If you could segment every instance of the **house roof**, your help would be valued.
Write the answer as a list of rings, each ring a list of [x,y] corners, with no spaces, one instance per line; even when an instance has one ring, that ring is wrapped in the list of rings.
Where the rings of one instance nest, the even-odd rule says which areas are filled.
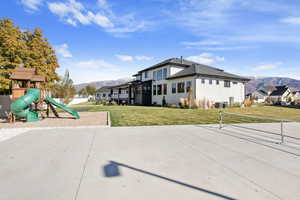
[[[260,87],[259,90],[264,90],[266,92],[271,92],[277,89],[276,88],[275,86],[268,85],[264,85]]]
[[[128,82],[126,83],[112,86],[109,87],[109,89],[118,88],[124,88],[128,87],[131,83],[132,82]]]
[[[288,86],[284,85],[285,86],[276,86],[276,90],[275,90],[269,95],[272,96],[281,96],[289,89]]]
[[[111,86],[104,86],[96,90],[96,92],[102,92],[109,91]]]
[[[197,64],[191,64],[193,65],[187,67],[183,70],[179,71],[179,72],[167,78],[168,79],[174,79],[189,76],[197,75],[201,75],[205,76],[223,78],[227,78],[245,81],[249,81],[250,79],[240,76],[226,72],[224,70],[216,68],[201,64],[195,63]]]
[[[165,65],[175,65],[184,67],[186,68],[168,78],[169,79],[173,79],[178,78],[195,75],[202,75],[215,77],[226,78],[241,80],[245,81],[249,81],[250,79],[240,76],[229,73],[221,69],[198,63],[184,59],[178,58],[170,58],[150,67],[149,67],[138,72],[139,73],[149,70],[164,66]]]
[[[146,71],[160,67],[165,66],[163,65],[171,64],[175,65],[180,66],[188,67],[194,64],[200,64],[198,63],[184,59],[178,58],[171,58],[166,60],[165,60],[159,63],[147,68],[140,71],[137,73],[141,73],[145,71]],[[210,67],[218,70],[220,70],[220,69],[212,67]]]
[[[264,96],[268,96],[268,94],[263,90],[256,90],[257,91],[253,92],[253,95],[257,94],[260,95]]]

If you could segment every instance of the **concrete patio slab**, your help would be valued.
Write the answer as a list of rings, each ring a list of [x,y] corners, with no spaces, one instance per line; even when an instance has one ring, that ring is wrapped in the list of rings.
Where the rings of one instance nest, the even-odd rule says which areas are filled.
[[[300,123],[285,124],[285,133],[291,137],[286,139],[285,144],[278,144],[279,136],[233,126],[227,126],[220,130],[217,125],[159,126],[148,127],[88,128],[74,128],[38,130],[29,130],[25,133],[0,143],[0,186],[1,190],[0,199],[76,199],[80,200],[101,199],[212,199],[300,199],[300,193]],[[276,133],[278,124],[247,124],[248,128],[253,128]]]

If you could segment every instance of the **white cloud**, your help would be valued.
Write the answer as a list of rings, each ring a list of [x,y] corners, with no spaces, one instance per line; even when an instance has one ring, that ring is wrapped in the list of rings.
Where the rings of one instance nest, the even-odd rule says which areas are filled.
[[[101,27],[105,28],[112,27],[114,26],[112,22],[105,16],[99,13],[94,13],[85,9],[85,8],[81,3],[76,1],[77,0],[68,0],[68,1],[64,3],[60,2],[52,2],[48,3],[48,7],[51,12],[57,15],[61,18],[61,20],[65,21],[69,24],[75,26],[78,24],[86,25],[95,24],[100,26]]]
[[[61,44],[63,45],[59,45],[55,47],[55,49],[56,53],[62,56],[63,57],[67,58],[71,58],[72,56],[71,52],[69,51],[68,46],[67,44]]]
[[[185,45],[186,46],[206,46],[215,45],[219,45],[223,44],[223,42],[217,41],[197,41],[195,42],[182,42],[181,44]]]
[[[89,60],[87,61],[82,61],[75,63],[74,62],[74,66],[82,69],[89,70],[95,70],[95,69],[99,70],[103,70],[118,71],[118,67],[114,65],[103,60]]]
[[[205,64],[207,65],[212,64],[218,62],[222,62],[226,59],[223,57],[213,55],[215,54],[209,53],[202,53],[199,55],[186,57],[187,60],[190,60],[201,64]]]
[[[138,56],[123,55],[117,54],[115,55],[119,60],[124,61],[135,61],[133,60],[142,61],[148,61],[153,59],[153,57],[140,55]]]
[[[147,61],[154,59],[152,58],[154,57],[144,56],[135,56],[135,59],[139,61],[144,61],[142,60]]]
[[[31,11],[35,11],[39,10],[39,6],[42,4],[43,0],[21,0],[21,2],[25,7]]]
[[[300,17],[287,17],[289,18],[284,18],[280,20],[280,22],[289,24],[293,24],[300,25]]]
[[[271,70],[277,68],[280,64],[281,66],[282,62],[275,62],[277,63],[268,64],[264,64],[257,66],[253,68],[253,71],[258,71],[256,72],[261,71]]]
[[[89,10],[81,3],[74,0],[68,0],[64,2],[49,2],[48,5],[49,10],[56,15],[63,21],[71,25],[76,26],[79,24],[86,25],[93,25],[91,24],[97,25],[103,28],[107,32],[111,33],[112,35],[119,36],[124,36],[124,33],[136,32],[142,30],[151,23],[144,21],[140,21],[136,20],[134,13],[129,13],[125,15],[119,16],[114,13],[111,7],[106,0],[98,0],[97,5],[93,10]]]
[[[106,61],[102,59],[89,59],[87,60],[75,61],[65,60],[61,60],[60,62],[60,66],[61,66],[58,70],[58,74],[63,74],[66,69],[69,69],[71,78],[73,79],[76,84],[79,83],[106,80],[113,80],[124,77],[130,77],[134,72],[116,65],[112,63]]]
[[[133,56],[125,55],[116,54],[115,56],[120,60],[123,61],[133,61],[134,57]]]

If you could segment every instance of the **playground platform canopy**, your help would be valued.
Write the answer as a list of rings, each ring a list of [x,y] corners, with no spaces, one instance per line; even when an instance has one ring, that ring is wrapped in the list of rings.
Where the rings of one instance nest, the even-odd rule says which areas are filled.
[[[43,82],[45,81],[45,77],[37,74],[35,69],[33,68],[28,68],[18,67],[17,69],[16,67],[10,78],[13,80],[24,80],[36,82]]]

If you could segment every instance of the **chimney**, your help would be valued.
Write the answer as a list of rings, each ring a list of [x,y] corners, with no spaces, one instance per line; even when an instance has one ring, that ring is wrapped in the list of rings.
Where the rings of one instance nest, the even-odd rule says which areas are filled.
[[[183,57],[181,55],[180,59],[182,65],[183,63]]]

